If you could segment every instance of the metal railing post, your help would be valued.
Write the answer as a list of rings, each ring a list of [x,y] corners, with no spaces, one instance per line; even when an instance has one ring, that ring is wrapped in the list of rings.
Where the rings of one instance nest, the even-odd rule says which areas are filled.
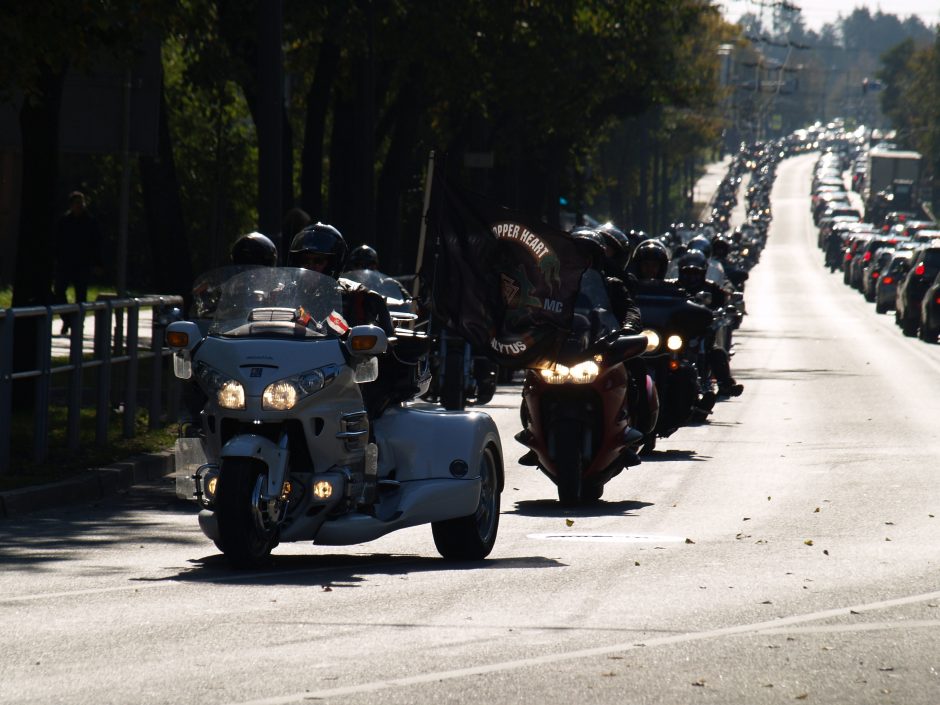
[[[110,418],[111,368],[111,359],[112,355],[110,323],[112,319],[113,303],[108,300],[105,309],[100,309],[95,312],[96,349],[101,361],[98,373],[98,382],[96,408],[96,426],[95,443],[99,446],[106,446],[108,437],[108,427]]]
[[[83,365],[84,359],[84,322],[86,314],[86,304],[79,301],[78,325],[72,326],[70,337],[69,362],[71,369],[68,388],[67,430],[66,447],[70,450],[77,450],[80,446]]]
[[[4,311],[4,315],[0,324],[0,474],[8,474],[11,469],[10,457],[11,451],[12,419],[12,382],[14,331],[14,309],[9,308]]]
[[[164,326],[160,325],[158,319],[158,306],[152,307],[151,350],[153,354],[152,365],[151,393],[149,409],[148,428],[152,430],[160,427],[162,391],[162,376],[163,364],[162,353],[164,333]],[[160,309],[164,303],[161,298]]]
[[[36,337],[37,353],[35,369],[39,374],[35,382],[34,432],[33,455],[34,462],[41,463],[46,459],[48,452],[49,414],[49,397],[51,382],[51,347],[53,316],[51,306],[45,306],[46,313],[41,322],[36,328]]]
[[[127,353],[129,358],[127,372],[123,408],[123,432],[124,438],[134,438],[136,429],[137,394],[138,380],[138,343],[139,299],[134,299],[132,306],[128,308],[127,315],[128,327],[126,339]]]

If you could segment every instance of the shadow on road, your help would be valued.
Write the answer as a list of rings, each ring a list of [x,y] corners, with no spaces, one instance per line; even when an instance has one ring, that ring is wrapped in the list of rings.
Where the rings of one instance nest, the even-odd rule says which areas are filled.
[[[557,500],[547,499],[539,500],[528,500],[516,502],[514,510],[502,512],[506,514],[513,514],[531,517],[549,517],[562,516],[572,518],[606,517],[617,516],[636,516],[636,511],[652,505],[652,503],[632,500],[620,501],[601,501],[577,507],[563,507]]]
[[[154,579],[138,578],[140,582],[182,581],[196,583],[298,586],[313,585],[331,589],[357,587],[365,583],[369,576],[379,575],[402,576],[426,572],[547,568],[565,567],[563,562],[539,556],[488,559],[480,561],[451,562],[438,558],[399,554],[340,555],[279,555],[275,552],[266,568],[255,571],[234,571],[221,553],[191,560],[192,567],[175,574]]]

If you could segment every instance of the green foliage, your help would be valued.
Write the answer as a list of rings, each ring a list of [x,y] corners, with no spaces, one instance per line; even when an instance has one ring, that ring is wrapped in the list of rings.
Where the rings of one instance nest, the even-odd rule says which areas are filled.
[[[208,60],[204,54],[198,54],[181,37],[169,36],[164,43],[165,88],[170,114],[170,128],[186,223],[189,231],[195,271],[201,271],[226,262],[229,246],[241,234],[254,230],[257,222],[257,142],[254,128],[242,91],[217,66],[215,75],[207,69]]]

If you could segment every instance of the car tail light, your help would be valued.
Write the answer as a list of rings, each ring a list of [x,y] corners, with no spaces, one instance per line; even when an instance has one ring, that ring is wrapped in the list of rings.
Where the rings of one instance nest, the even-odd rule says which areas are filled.
[[[892,276],[888,275],[882,279],[882,283],[888,285],[890,285],[894,280]]]
[[[852,256],[851,252],[846,252],[845,257],[845,261],[848,262],[852,260]]]
[[[925,265],[923,264],[919,264],[914,270],[914,274],[918,276],[920,276],[924,275],[925,271]]]
[[[871,260],[871,252],[865,252],[863,259],[864,262],[867,262]]]
[[[873,279],[877,279],[878,278],[880,273],[878,271],[874,271],[870,274]]]

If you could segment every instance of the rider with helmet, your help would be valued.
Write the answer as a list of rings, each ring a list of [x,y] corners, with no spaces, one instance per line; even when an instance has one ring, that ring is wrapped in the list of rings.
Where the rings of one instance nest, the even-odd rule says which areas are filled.
[[[338,280],[343,301],[343,315],[349,325],[372,324],[378,325],[389,335],[393,335],[394,330],[388,310],[383,297],[360,284],[339,277],[347,260],[348,246],[342,234],[332,225],[317,222],[306,227],[294,236],[288,256],[288,265],[312,270]]]
[[[249,265],[276,266],[278,254],[277,248],[272,240],[260,232],[252,232],[237,238],[230,251],[231,260],[233,265]]]
[[[369,269],[374,270],[379,270],[379,261],[377,252],[374,248],[366,244],[362,244],[355,248],[350,252],[347,260],[345,269],[348,271]]]
[[[701,251],[691,249],[679,261],[677,283],[684,289],[690,298],[694,298],[703,291],[706,295],[704,303],[715,312],[726,304],[726,294],[722,288],[706,277],[707,261]],[[706,354],[713,373],[718,384],[718,396],[739,396],[743,390],[743,385],[736,382],[730,373],[730,358],[728,352],[715,344],[715,338],[713,334],[706,339]]]
[[[634,302],[627,276],[623,269],[628,265],[633,250],[624,234],[612,226],[597,230],[583,225],[571,232],[572,238],[581,243],[592,259],[591,268],[604,275],[604,283],[613,313],[622,329],[631,334],[637,334],[641,329],[639,309]]]

